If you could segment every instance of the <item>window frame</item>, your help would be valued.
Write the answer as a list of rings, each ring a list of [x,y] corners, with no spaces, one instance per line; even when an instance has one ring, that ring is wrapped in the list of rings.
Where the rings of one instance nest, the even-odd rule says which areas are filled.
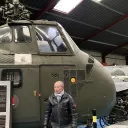
[[[0,45],[1,49],[7,51],[8,53],[5,52],[5,54],[11,53],[12,54],[18,53],[27,54],[33,54],[38,55],[39,53],[38,47],[37,44],[35,37],[36,37],[35,34],[33,26],[34,25],[30,23],[26,23],[26,20],[25,23],[19,22],[21,23],[10,23],[2,25],[0,28],[4,27],[8,27],[11,28],[12,35],[12,39],[11,43],[7,42],[8,43],[0,43]],[[19,42],[19,43],[14,42],[14,33],[13,29],[14,30],[13,28],[18,25],[21,26],[25,26],[29,27],[30,34],[31,38],[31,42],[30,43],[28,42],[25,43],[21,42],[23,43]]]
[[[59,25],[49,24],[35,24],[33,25],[35,33],[36,36],[36,31],[35,26],[37,26],[41,25],[51,27],[49,26],[54,27],[58,30],[58,31],[60,35],[66,46],[67,50],[66,52],[40,52],[39,48],[38,47],[39,52],[40,55],[63,55],[68,56],[66,55],[70,56],[68,55],[73,55],[68,44],[67,40],[65,38],[64,34],[63,34],[58,26]],[[37,42],[37,48],[38,46],[38,44]],[[35,40],[37,41],[37,39]]]
[[[23,24],[25,25],[19,24],[15,24],[17,25],[12,25],[13,37],[13,42],[17,44],[31,44],[32,42],[32,37],[30,29],[30,25],[28,24]],[[25,26],[28,27],[29,32],[31,40],[30,42],[15,42],[15,34],[14,30],[16,26],[23,26],[21,27]]]
[[[11,41],[9,42],[0,42],[0,44],[5,44],[9,43],[9,44],[13,42],[13,28],[12,27],[8,25],[9,26],[5,25],[7,26],[1,26],[0,29],[3,28],[10,28],[11,32]]]

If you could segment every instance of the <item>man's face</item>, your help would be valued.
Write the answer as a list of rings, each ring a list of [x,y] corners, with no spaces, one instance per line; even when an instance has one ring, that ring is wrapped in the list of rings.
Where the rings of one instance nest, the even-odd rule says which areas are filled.
[[[63,85],[62,87],[61,83],[57,82],[59,83],[55,83],[54,86],[54,92],[58,94],[60,94],[63,90]]]

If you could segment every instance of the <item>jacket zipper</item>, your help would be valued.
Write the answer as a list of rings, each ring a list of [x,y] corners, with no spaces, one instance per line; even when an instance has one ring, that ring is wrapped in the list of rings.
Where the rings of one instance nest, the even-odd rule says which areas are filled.
[[[58,105],[58,110],[59,122],[59,127],[60,125],[60,113],[59,102]]]
[[[58,105],[58,112],[59,124],[60,127],[60,107],[59,109],[60,102],[59,104],[60,100],[58,103],[58,101],[57,99]]]

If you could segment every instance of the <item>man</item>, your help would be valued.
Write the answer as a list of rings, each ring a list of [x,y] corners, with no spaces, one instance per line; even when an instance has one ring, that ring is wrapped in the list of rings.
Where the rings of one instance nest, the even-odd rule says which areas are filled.
[[[44,128],[48,128],[48,123],[50,119],[51,123],[52,128],[77,128],[77,115],[74,102],[72,97],[68,94],[65,92],[64,91],[64,83],[61,81],[57,81],[56,83],[55,81],[54,88],[54,94],[53,94],[49,97],[48,102],[46,108],[44,123]]]

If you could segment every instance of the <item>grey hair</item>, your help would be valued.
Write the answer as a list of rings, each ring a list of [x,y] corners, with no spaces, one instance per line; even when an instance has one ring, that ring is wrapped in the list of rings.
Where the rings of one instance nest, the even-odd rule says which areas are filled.
[[[57,81],[53,84],[56,85],[54,84],[59,83],[63,86],[61,87],[64,87],[64,82],[62,81]]]

